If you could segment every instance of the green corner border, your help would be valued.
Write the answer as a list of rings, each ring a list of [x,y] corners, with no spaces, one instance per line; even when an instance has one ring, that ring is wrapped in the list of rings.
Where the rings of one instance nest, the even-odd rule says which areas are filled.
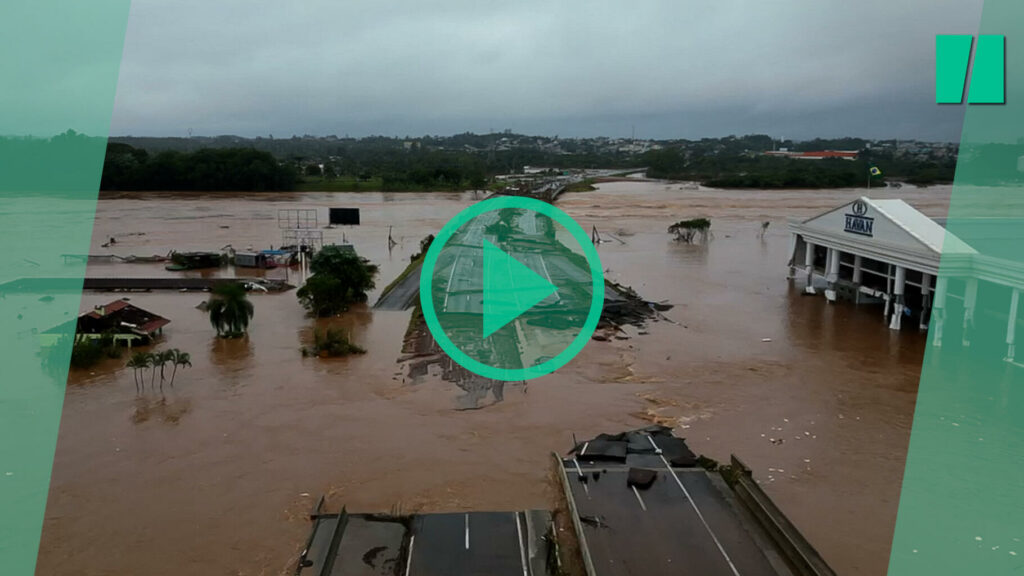
[[[130,3],[126,0],[10,0],[0,3],[0,36],[5,44],[0,56],[0,240],[5,249],[0,252],[0,461],[0,575],[27,576],[35,574],[67,379],[75,322],[79,310],[85,267],[64,265],[61,254],[87,254],[91,241],[99,184],[117,86]],[[57,343],[43,346],[43,331]]]
[[[965,243],[975,250],[966,263],[964,255],[948,248],[942,254],[921,373],[888,569],[889,576],[930,576],[938,574],[1024,575],[1024,354],[1016,355],[1014,339],[1024,332],[1018,301],[1024,285],[1024,69],[1024,4],[1018,0],[984,0],[978,30],[935,31],[976,35],[975,67],[967,79],[967,95],[955,178],[946,221],[946,247]],[[998,105],[1000,83],[1000,64],[1005,65],[1005,100]],[[991,51],[980,57],[992,63],[979,67],[979,48]],[[1005,50],[1005,60],[992,54],[991,50]]]

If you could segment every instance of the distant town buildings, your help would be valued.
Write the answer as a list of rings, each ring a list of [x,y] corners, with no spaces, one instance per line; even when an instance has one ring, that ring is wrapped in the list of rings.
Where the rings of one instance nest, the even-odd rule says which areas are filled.
[[[833,159],[854,160],[858,157],[859,151],[822,150],[820,151],[790,151],[786,148],[775,151],[768,151],[764,152],[765,155],[790,158],[810,160]]]
[[[483,155],[528,153],[522,159],[527,162],[540,162],[533,153],[562,156],[590,156],[622,159],[661,150],[681,151],[687,158],[693,157],[766,156],[810,160],[839,159],[852,161],[867,155],[874,158],[887,156],[909,161],[938,162],[956,158],[959,147],[955,142],[929,142],[916,140],[844,138],[801,141],[775,138],[765,135],[728,136],[717,138],[655,140],[651,139],[600,137],[572,137],[524,135],[504,130],[485,134],[465,133],[446,136],[398,137],[372,136],[361,138],[330,136],[293,136],[289,139],[246,139],[235,136],[193,137],[189,139],[113,137],[110,142],[125,143],[155,152],[166,150],[193,150],[205,147],[214,148],[249,146],[270,152],[281,158],[301,158],[302,163],[314,165],[352,161],[351,151],[365,145],[377,153],[390,148],[407,152],[430,151],[466,152]],[[362,162],[366,155],[356,155],[356,162]]]

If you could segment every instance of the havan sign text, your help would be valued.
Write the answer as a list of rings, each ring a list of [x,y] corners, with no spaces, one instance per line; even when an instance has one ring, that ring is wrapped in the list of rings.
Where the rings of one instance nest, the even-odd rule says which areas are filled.
[[[854,214],[845,214],[845,231],[856,234],[867,236],[873,236],[873,225],[874,219],[870,217],[856,215]]]

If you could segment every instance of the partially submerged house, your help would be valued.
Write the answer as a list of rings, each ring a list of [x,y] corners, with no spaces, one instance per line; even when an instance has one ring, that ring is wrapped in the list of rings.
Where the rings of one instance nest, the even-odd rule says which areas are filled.
[[[995,217],[958,219],[956,229],[967,234],[970,242],[949,231],[947,219],[932,219],[900,199],[877,199],[862,197],[814,217],[789,222],[791,240],[789,265],[791,278],[804,277],[806,291],[813,294],[821,287],[830,302],[842,297],[861,304],[878,303],[890,328],[899,330],[906,318],[923,330],[933,323],[932,345],[941,346],[944,330],[952,329],[966,347],[979,322],[991,330],[1005,330],[1007,350],[1005,360],[1014,361],[1020,294],[1024,289],[1024,262],[1011,247],[1019,244],[1022,221]]]
[[[217,268],[224,264],[225,260],[224,256],[220,253],[216,252],[172,252],[170,256],[171,263],[165,266],[166,269],[172,271],[178,271],[211,268]]]
[[[91,311],[80,315],[74,323],[74,334],[79,338],[96,339],[110,335],[116,344],[122,344],[128,347],[139,344],[147,344],[161,334],[163,327],[170,323],[170,320],[131,304],[125,300],[116,300],[108,304],[96,307]],[[45,331],[40,336],[41,343],[45,346],[55,344],[62,336],[71,334],[71,321]]]
[[[277,264],[272,255],[262,252],[238,252],[234,254],[234,265],[237,267],[258,268],[262,269],[275,268]]]

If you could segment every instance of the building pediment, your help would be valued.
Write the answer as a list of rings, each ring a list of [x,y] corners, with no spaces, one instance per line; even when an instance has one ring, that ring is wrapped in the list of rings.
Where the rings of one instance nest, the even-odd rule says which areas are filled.
[[[916,252],[938,258],[942,253],[974,253],[972,249],[936,222],[900,199],[873,199],[862,197],[827,212],[803,221],[801,228],[857,244],[868,242],[907,252]]]

